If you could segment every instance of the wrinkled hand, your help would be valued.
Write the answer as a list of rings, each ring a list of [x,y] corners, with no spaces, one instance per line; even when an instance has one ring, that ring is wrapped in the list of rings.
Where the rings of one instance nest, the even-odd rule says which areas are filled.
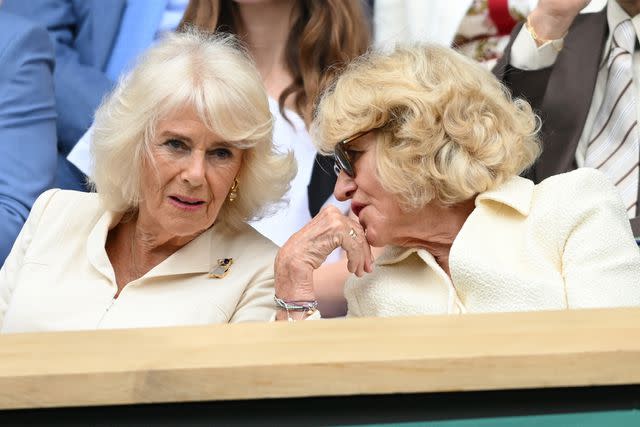
[[[313,287],[313,271],[320,267],[333,250],[340,247],[345,250],[348,260],[348,270],[359,277],[373,270],[373,261],[371,249],[366,240],[364,230],[357,220],[344,216],[335,206],[329,206],[323,210],[304,227],[290,238],[279,251],[275,263],[275,280],[276,296],[291,301],[310,301],[316,299]]]
[[[590,0],[540,0],[537,6],[531,13],[529,18],[532,26],[540,38],[552,40],[562,38],[568,30],[571,24],[580,11],[590,3]]]

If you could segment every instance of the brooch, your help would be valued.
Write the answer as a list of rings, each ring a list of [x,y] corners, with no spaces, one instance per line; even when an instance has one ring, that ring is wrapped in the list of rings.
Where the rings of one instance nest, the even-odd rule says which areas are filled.
[[[217,265],[210,270],[208,274],[208,278],[214,278],[219,279],[225,277],[233,263],[233,258],[225,258],[217,260]]]

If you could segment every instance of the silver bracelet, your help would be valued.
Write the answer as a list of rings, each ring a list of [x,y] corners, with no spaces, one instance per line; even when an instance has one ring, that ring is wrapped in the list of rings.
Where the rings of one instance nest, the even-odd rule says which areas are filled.
[[[317,309],[318,305],[317,300],[311,301],[286,301],[274,295],[274,300],[277,306],[287,311],[300,311],[313,312]]]

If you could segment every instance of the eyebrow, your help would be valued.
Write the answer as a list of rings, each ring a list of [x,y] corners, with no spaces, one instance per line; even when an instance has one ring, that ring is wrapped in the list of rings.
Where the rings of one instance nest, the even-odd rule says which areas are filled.
[[[182,140],[186,142],[193,143],[193,140],[189,137],[179,132],[169,130],[165,130],[159,135],[162,137],[171,137]],[[237,147],[231,143],[227,141],[216,141],[208,145],[208,149],[212,146],[220,147],[233,148]]]
[[[178,132],[166,130],[159,135],[162,137],[171,137],[183,140],[187,142],[192,142],[191,138],[179,132]]]

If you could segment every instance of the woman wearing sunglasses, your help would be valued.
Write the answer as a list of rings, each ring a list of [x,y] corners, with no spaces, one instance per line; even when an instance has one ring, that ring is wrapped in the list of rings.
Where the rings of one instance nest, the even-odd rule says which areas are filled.
[[[348,255],[351,275],[345,289],[349,316],[379,316],[537,310],[640,305],[640,252],[633,238],[622,201],[611,183],[598,170],[582,169],[549,178],[538,185],[518,175],[530,168],[540,152],[537,118],[524,100],[514,100],[486,69],[452,50],[433,46],[399,48],[390,54],[372,53],[352,63],[319,102],[311,132],[321,152],[335,154],[338,177],[334,193],[339,200],[350,200],[357,219],[344,218],[334,209],[325,209],[281,248],[275,262],[276,300],[281,309],[277,318],[294,320],[318,316],[312,273],[335,247],[343,247]],[[374,262],[370,247],[384,247],[384,251]]]

